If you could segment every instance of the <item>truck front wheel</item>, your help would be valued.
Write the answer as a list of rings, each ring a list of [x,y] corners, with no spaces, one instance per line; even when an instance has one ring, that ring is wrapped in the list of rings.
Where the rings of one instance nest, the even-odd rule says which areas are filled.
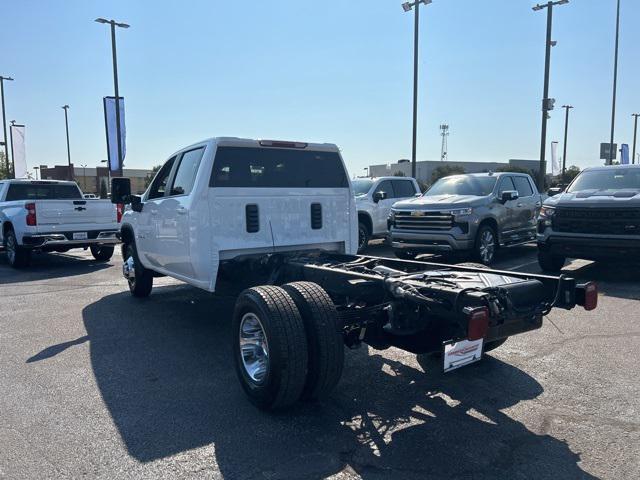
[[[493,262],[498,245],[496,233],[492,227],[485,224],[480,227],[477,234],[475,244],[475,256],[483,265],[489,265]]]
[[[304,323],[307,341],[308,353],[308,371],[305,385],[302,395],[303,400],[315,400],[327,397],[337,384],[342,374],[344,362],[344,341],[337,324],[337,311],[333,302],[325,290],[316,283],[308,282],[293,282],[282,287],[292,297],[302,317]]]
[[[133,296],[141,298],[150,296],[153,284],[153,272],[145,268],[140,261],[134,244],[124,244],[122,249],[124,265],[123,266],[123,273],[128,283],[130,291]]]
[[[358,225],[358,253],[364,251],[367,247],[369,242],[370,236],[370,232],[368,226],[364,222],[360,221]]]
[[[303,391],[307,374],[308,351],[304,325],[299,311],[290,295],[282,288],[274,286],[261,286],[248,289],[241,293],[236,302],[233,319],[233,346],[236,371],[242,387],[252,403],[262,409],[269,410],[280,409],[290,406],[299,400]]]
[[[4,245],[8,262],[10,266],[17,269],[22,268],[28,265],[31,257],[31,251],[20,246],[18,243],[15,233],[11,227],[5,232]]]
[[[91,245],[90,250],[95,260],[100,261],[108,261],[113,256],[114,250],[114,246],[95,245]]]
[[[543,271],[552,272],[559,272],[564,266],[566,262],[566,258],[561,256],[553,255],[547,252],[539,251],[538,254],[538,261],[539,265]]]

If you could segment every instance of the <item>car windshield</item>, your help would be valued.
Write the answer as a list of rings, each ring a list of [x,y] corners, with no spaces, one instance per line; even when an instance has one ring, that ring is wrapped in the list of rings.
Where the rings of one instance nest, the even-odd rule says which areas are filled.
[[[449,195],[460,195],[483,196],[487,196],[491,194],[496,184],[497,178],[493,176],[453,176],[443,178],[439,180],[429,189],[425,192],[424,196]]]
[[[580,174],[570,186],[567,191],[570,192],[576,192],[588,190],[596,190],[600,191],[609,190],[622,190],[627,189],[636,190],[640,190],[640,169],[613,168],[605,170],[595,170],[585,171]]]
[[[354,194],[357,196],[366,194],[370,189],[373,184],[373,181],[368,179],[357,179],[352,181],[352,185],[354,190]]]

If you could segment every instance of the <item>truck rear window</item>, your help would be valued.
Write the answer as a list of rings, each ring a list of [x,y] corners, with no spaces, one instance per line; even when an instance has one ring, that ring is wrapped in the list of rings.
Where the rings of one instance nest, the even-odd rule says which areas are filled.
[[[10,185],[7,194],[6,201],[31,200],[75,199],[83,199],[80,190],[75,185],[55,184],[14,183]]]
[[[210,183],[210,187],[242,187],[265,188],[347,188],[349,184],[346,173],[338,153],[300,150],[235,147],[218,147],[215,158]]]

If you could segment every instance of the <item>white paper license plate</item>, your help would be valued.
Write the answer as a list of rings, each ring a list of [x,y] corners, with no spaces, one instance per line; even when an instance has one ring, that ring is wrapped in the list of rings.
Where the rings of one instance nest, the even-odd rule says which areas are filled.
[[[482,357],[483,339],[473,341],[465,340],[449,344],[445,344],[444,349],[444,373],[470,364],[479,361]]]
[[[86,232],[74,232],[73,235],[73,240],[86,240],[88,237],[88,233]]]

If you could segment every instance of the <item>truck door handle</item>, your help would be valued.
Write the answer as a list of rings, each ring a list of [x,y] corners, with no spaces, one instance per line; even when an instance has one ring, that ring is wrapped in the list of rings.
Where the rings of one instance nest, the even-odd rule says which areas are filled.
[[[185,214],[187,213],[187,209],[183,207],[178,207],[177,209],[177,213],[180,214]]]

